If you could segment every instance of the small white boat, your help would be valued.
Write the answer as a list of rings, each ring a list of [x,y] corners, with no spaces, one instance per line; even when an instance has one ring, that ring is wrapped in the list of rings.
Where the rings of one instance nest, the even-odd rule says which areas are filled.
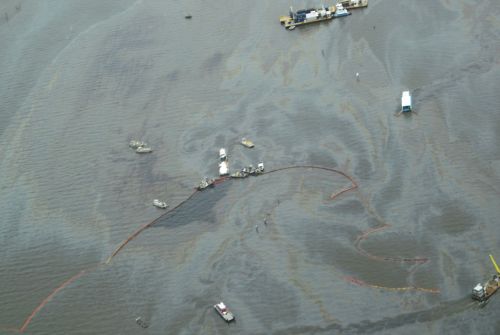
[[[153,205],[156,207],[163,209],[167,208],[169,206],[166,203],[166,202],[161,201],[157,199],[154,199],[153,201]]]
[[[153,151],[152,148],[143,146],[136,148],[136,152],[139,153],[151,153]]]
[[[224,176],[229,174],[228,164],[227,161],[223,161],[219,163],[219,174],[220,176]]]
[[[222,161],[228,160],[227,159],[226,149],[224,148],[220,148],[219,153],[219,159]]]
[[[214,305],[215,310],[216,310],[221,317],[228,323],[234,320],[235,320],[235,318],[231,311],[229,311],[226,305],[222,302],[219,303]]]
[[[401,103],[401,113],[405,113],[413,111],[412,110],[412,99],[409,91],[404,91],[402,92]]]

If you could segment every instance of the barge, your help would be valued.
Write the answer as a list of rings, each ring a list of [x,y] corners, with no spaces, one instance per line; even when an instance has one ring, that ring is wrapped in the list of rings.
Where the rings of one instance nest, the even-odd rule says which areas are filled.
[[[280,16],[280,22],[286,29],[293,30],[297,26],[318,22],[325,21],[333,19],[336,10],[336,6],[325,7],[323,6],[320,8],[315,8],[305,9],[299,10],[295,12],[292,7],[290,7],[289,16]]]
[[[280,16],[280,22],[286,29],[291,30],[295,29],[295,27],[311,23],[330,20],[336,18],[351,15],[351,13],[347,10],[354,9],[363,8],[368,6],[368,0],[340,0],[333,6],[317,8],[302,9],[295,12],[292,7],[290,7],[289,16]]]

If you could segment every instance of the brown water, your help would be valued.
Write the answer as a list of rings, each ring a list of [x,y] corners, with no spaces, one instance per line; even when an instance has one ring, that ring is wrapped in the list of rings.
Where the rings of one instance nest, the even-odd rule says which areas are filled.
[[[286,31],[278,23],[278,17],[306,4],[297,2],[250,3],[246,2],[98,1],[33,1],[7,0],[0,2],[0,251],[0,333],[15,333],[45,298],[84,268],[86,272],[55,293],[23,328],[29,334],[482,334],[499,334],[497,296],[482,310],[468,298],[473,286],[494,273],[487,254],[500,255],[498,194],[500,190],[500,95],[500,26],[498,1],[370,1],[369,7],[332,22]],[[231,180],[196,195],[125,246],[109,264],[103,264],[117,246],[135,230],[164,213],[151,205],[153,198],[165,199],[172,207],[187,198],[201,177],[217,174],[217,148],[227,147],[231,169],[264,160],[267,169],[298,165],[317,165],[340,169],[355,178],[360,187],[331,200],[329,195],[352,185],[344,176],[322,170],[294,169],[243,180]],[[416,115],[396,117],[401,91],[412,90]],[[227,326],[211,307],[222,299],[236,314],[237,322]],[[154,153],[139,156],[126,146],[131,139],[143,139],[152,145]],[[236,143],[243,135],[255,141],[256,148],[249,150]],[[134,320],[140,316],[151,325],[145,330]],[[411,259],[428,259],[419,264]]]

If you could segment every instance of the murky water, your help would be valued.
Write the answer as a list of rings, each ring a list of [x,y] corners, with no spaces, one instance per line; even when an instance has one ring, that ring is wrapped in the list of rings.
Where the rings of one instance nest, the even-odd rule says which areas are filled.
[[[0,5],[0,236],[0,332],[9,334],[21,328],[30,334],[422,334],[497,334],[500,330],[495,314],[500,303],[496,296],[483,310],[469,300],[470,288],[494,273],[487,254],[500,255],[498,194],[500,190],[500,97],[500,30],[498,1],[408,1],[370,0],[369,7],[339,20],[286,32],[278,23],[278,17],[306,4],[295,2],[250,3],[241,1],[207,3],[151,1],[39,1],[5,0]],[[162,198],[173,207],[188,197],[201,177],[217,174],[217,148],[227,147],[233,169],[263,160],[268,170],[292,165],[318,165],[342,170],[354,178],[360,186],[331,200],[330,196],[352,184],[340,174],[314,169],[292,169],[243,180],[230,180],[196,195],[131,241],[108,264],[104,263],[121,242],[140,227],[164,213],[151,205],[153,198]],[[417,115],[395,117],[402,89],[411,89]],[[223,299],[238,317],[229,327],[217,316],[211,305]],[[132,138],[148,141],[155,151],[150,155],[136,155],[127,145]],[[58,291],[26,322],[30,314],[59,286],[85,268],[86,272]],[[248,150],[237,143],[243,135],[255,141],[257,147]],[[139,316],[150,324],[145,330],[134,320]]]

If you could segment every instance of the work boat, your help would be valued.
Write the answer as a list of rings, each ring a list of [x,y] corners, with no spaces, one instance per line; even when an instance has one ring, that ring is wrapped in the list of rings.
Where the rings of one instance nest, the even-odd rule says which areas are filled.
[[[215,310],[216,310],[221,317],[228,323],[234,320],[235,320],[235,318],[233,314],[228,309],[226,305],[222,302],[219,303],[214,305]]]
[[[202,179],[200,183],[197,187],[198,190],[202,190],[208,187],[213,186],[214,182],[214,179],[208,178],[206,177]]]

